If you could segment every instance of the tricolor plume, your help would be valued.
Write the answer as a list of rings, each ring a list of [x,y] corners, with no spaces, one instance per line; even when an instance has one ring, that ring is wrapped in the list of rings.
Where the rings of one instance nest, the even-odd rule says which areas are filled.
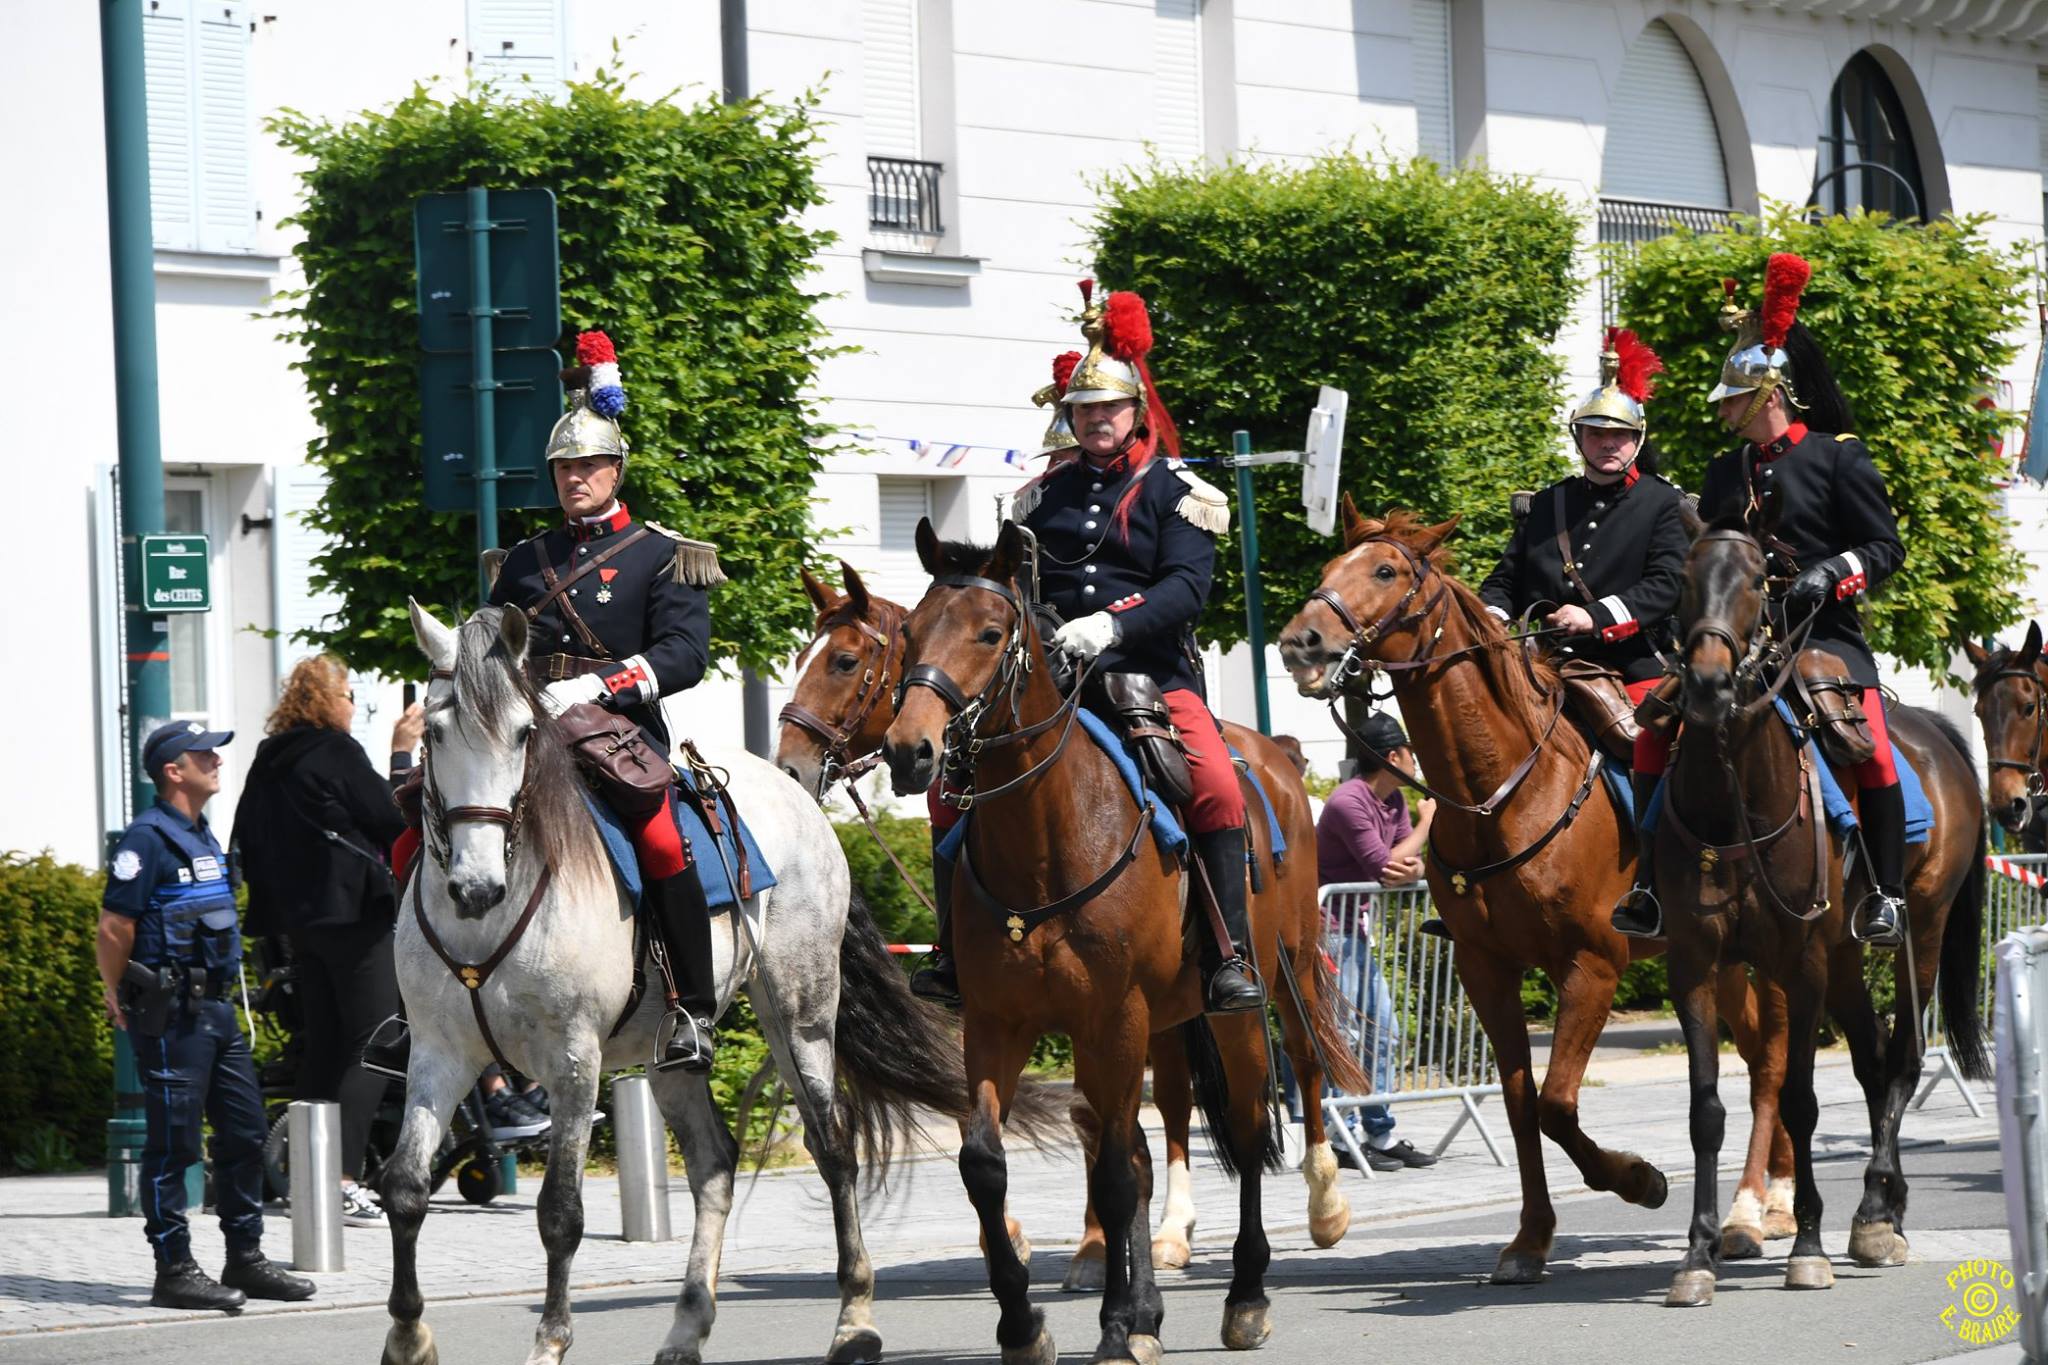
[[[1654,393],[1653,377],[1664,370],[1664,364],[1654,351],[1631,330],[1616,329],[1610,332],[1610,345],[1618,358],[1616,385],[1621,391],[1639,404],[1648,400]]]
[[[589,370],[588,395],[590,407],[604,417],[615,419],[622,412],[626,404],[615,348],[604,331],[593,330],[580,333],[577,339],[577,360]]]
[[[1766,270],[1763,303],[1760,315],[1762,343],[1772,349],[1780,349],[1797,315],[1801,294],[1811,275],[1811,267],[1803,258],[1791,253],[1774,253],[1769,259]]]

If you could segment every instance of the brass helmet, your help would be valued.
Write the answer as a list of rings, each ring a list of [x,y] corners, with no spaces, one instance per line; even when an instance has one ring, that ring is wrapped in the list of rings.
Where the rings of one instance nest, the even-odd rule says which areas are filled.
[[[568,390],[569,409],[552,427],[545,449],[545,460],[603,457],[617,458],[623,467],[629,446],[616,420],[626,404],[615,349],[604,331],[580,332],[577,342],[578,365],[561,371]]]
[[[1645,403],[1653,393],[1652,377],[1664,369],[1660,357],[1632,331],[1609,327],[1601,358],[1601,384],[1583,398],[1569,416],[1570,427],[1589,426],[1624,428],[1642,434],[1646,432]]]
[[[1067,351],[1054,358],[1052,366],[1052,382],[1036,391],[1031,400],[1038,406],[1053,406],[1053,416],[1042,440],[1040,455],[1055,455],[1078,446],[1068,411],[1062,400],[1069,387],[1069,381],[1083,358],[1079,351]]]
[[[1084,304],[1082,323],[1088,351],[1072,374],[1060,402],[1065,405],[1135,399],[1146,407],[1147,393],[1143,361],[1153,342],[1149,316],[1142,298],[1131,291],[1110,292],[1099,305],[1092,301],[1093,280],[1079,282]]]
[[[1803,407],[1790,385],[1785,339],[1797,315],[1801,294],[1811,275],[1811,265],[1794,253],[1774,253],[1767,263],[1762,307],[1757,310],[1741,309],[1734,300],[1739,283],[1732,279],[1723,280],[1724,301],[1719,320],[1722,329],[1736,333],[1736,340],[1723,365],[1720,381],[1708,396],[1712,403],[1743,394],[1756,395],[1737,427],[1746,426],[1775,390],[1783,387],[1792,406]]]

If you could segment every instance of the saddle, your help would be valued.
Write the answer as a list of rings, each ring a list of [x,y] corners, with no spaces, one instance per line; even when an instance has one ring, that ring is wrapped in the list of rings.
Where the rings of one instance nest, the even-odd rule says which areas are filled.
[[[1794,665],[1793,682],[1799,698],[1802,723],[1818,740],[1830,763],[1842,768],[1853,768],[1873,758],[1876,752],[1875,736],[1861,702],[1861,688],[1844,673],[1841,659],[1823,650],[1802,650]]]
[[[1621,672],[1588,659],[1573,658],[1560,661],[1558,668],[1573,719],[1605,755],[1625,764],[1632,758],[1635,741],[1642,728],[1636,707],[1629,699]]]

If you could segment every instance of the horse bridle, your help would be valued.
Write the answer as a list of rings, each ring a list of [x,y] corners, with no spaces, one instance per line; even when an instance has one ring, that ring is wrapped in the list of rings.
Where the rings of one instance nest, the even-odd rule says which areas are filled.
[[[840,720],[830,721],[792,699],[779,713],[778,723],[793,724],[817,737],[823,745],[819,791],[829,788],[842,776],[850,774],[850,746],[884,696],[890,693],[891,664],[906,641],[902,632],[906,614],[900,606],[884,601],[879,604],[888,608],[883,626],[872,625],[864,616],[848,614],[820,619],[820,633],[842,624],[852,625],[863,638],[863,669],[859,687]],[[896,620],[885,619],[892,612]],[[870,659],[869,650],[877,651]]]
[[[1988,766],[1993,769],[2016,770],[2027,774],[2026,793],[2031,799],[2048,795],[2048,780],[2044,780],[2042,769],[2044,758],[2048,753],[2048,687],[2033,668],[2003,667],[1977,681],[1977,691],[1987,693],[2002,680],[2024,680],[2034,689],[2035,715],[2035,729],[2031,757],[2027,760],[1988,758]]]
[[[445,806],[433,777],[431,739],[422,737],[421,764],[424,771],[421,796],[424,813],[423,830],[431,853],[445,863],[450,853],[449,825],[464,821],[499,824],[506,830],[505,859],[508,865],[514,860],[523,824],[521,817],[534,762],[534,735],[530,732],[523,745],[522,776],[510,806],[468,805]],[[453,670],[437,668],[430,670],[430,682],[454,679]]]

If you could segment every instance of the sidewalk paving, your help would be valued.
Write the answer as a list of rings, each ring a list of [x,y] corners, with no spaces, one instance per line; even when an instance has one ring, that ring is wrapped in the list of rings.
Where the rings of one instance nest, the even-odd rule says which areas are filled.
[[[149,1307],[150,1261],[139,1221],[104,1217],[104,1178],[91,1174],[0,1179],[0,1336],[205,1316]],[[1491,1270],[1492,1250],[1461,1239],[1404,1236],[1396,1220],[1496,1204],[1519,1197],[1515,1168],[1496,1166],[1469,1125],[1434,1169],[1343,1179],[1355,1214],[1345,1250],[1393,1254],[1420,1267],[1479,1275]],[[544,1287],[545,1259],[532,1213],[539,1180],[522,1177],[519,1193],[477,1209],[446,1187],[421,1233],[422,1290],[430,1301],[533,1292]],[[887,1188],[862,1200],[863,1231],[877,1269],[956,1262],[965,1278],[980,1276],[976,1228],[949,1151],[902,1162]],[[806,1166],[743,1177],[726,1238],[723,1275],[829,1275],[833,1260],[830,1212],[822,1184]],[[1581,1097],[1582,1122],[1595,1140],[1643,1152],[1680,1186],[1691,1169],[1683,1056],[1648,1055],[1598,1065]],[[624,1242],[616,1178],[585,1180],[586,1234],[573,1271],[577,1286],[680,1283],[692,1218],[687,1183],[678,1175],[671,1183],[672,1245]],[[1010,1152],[1010,1204],[1039,1250],[1070,1248],[1078,1239],[1085,1196],[1077,1153]],[[251,1303],[249,1313],[304,1312],[385,1302],[392,1260],[387,1231],[347,1228],[344,1271],[318,1275],[319,1295],[307,1304]],[[1816,1071],[1821,1110],[1815,1157],[1860,1155],[1868,1143],[1864,1104],[1844,1054],[1827,1053]],[[1906,1145],[1996,1137],[1987,1087],[1977,1087],[1984,1116],[1973,1115],[1953,1085],[1945,1083],[1904,1124]],[[1315,1255],[1306,1233],[1305,1188],[1297,1172],[1266,1177],[1264,1207],[1278,1265]],[[1202,1222],[1196,1238],[1198,1266],[1225,1254],[1234,1226],[1235,1192],[1205,1157],[1199,1132],[1194,1185]],[[1739,1057],[1723,1054],[1722,1095],[1732,1114],[1723,1153],[1726,1170],[1738,1166],[1746,1137],[1746,1079]],[[1396,1106],[1399,1133],[1427,1150],[1458,1116],[1455,1101]],[[194,1220],[194,1255],[211,1269],[224,1259],[217,1223],[209,1213]],[[1545,1143],[1552,1194],[1561,1198],[1584,1188],[1576,1171],[1555,1145]],[[265,1248],[277,1259],[290,1257],[289,1215],[269,1216]],[[1509,1162],[1513,1148],[1497,1098],[1481,1106]],[[1828,1209],[1829,1248],[1841,1254],[1850,1210]],[[1686,1196],[1677,1189],[1667,1208],[1673,1238],[1683,1237]],[[1953,1250],[1915,1239],[1915,1260]],[[933,1125],[935,1140],[956,1138],[948,1124]],[[1502,1213],[1500,1241],[1512,1234],[1512,1214]],[[1158,1158],[1158,1115],[1146,1111]],[[1569,1207],[1561,1210],[1560,1235],[1572,1233]]]

